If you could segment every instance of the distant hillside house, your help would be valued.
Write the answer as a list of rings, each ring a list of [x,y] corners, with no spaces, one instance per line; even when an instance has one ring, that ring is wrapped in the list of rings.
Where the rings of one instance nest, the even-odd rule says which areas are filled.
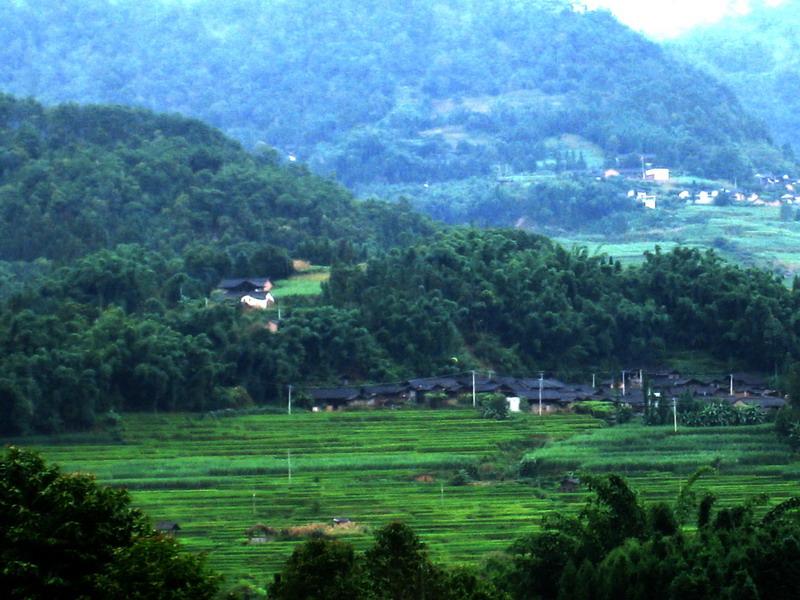
[[[275,300],[270,291],[273,286],[269,278],[250,277],[252,278],[246,278],[224,279],[217,285],[217,290],[222,293],[223,299],[232,301],[236,301],[253,308],[266,309],[275,305]]]
[[[653,168],[645,171],[645,179],[648,180],[658,182],[668,182],[670,179],[670,170],[666,168]]]

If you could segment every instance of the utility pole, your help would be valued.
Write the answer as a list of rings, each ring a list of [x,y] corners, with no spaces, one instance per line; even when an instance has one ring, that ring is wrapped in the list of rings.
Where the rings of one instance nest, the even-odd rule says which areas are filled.
[[[543,384],[543,372],[540,372],[539,385],[539,392],[538,396],[539,406],[538,412],[539,416],[542,416],[542,406]]]
[[[293,387],[290,383],[288,386],[288,414],[291,415],[292,413],[292,395]]]
[[[730,374],[730,396],[734,396],[734,378],[733,374]]]
[[[595,388],[596,388],[596,374],[594,373],[592,373],[592,387]]]
[[[622,372],[622,396],[626,396],[626,372],[624,369]]]
[[[471,370],[472,380],[472,400],[473,408],[476,408],[476,375],[475,370]]]
[[[673,397],[673,406],[674,428],[674,432],[677,433],[677,398]]]

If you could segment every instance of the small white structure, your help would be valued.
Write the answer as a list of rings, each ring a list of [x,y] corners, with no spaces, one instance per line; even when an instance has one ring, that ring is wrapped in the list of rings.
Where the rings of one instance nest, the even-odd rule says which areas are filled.
[[[646,208],[651,209],[656,209],[657,196],[654,194],[649,194],[646,192],[638,192],[636,195],[636,199]]]
[[[618,170],[614,169],[607,169],[604,173],[604,178],[620,177],[620,173]]]
[[[691,197],[691,193],[689,191],[685,190],[679,193],[678,197],[685,200],[690,198]]]
[[[516,413],[520,412],[520,397],[510,397],[506,399],[508,403],[509,412]]]
[[[700,205],[714,205],[714,199],[710,193],[706,191],[702,191],[697,194],[695,204]]]
[[[652,168],[645,171],[645,179],[658,182],[668,182],[670,179],[670,170],[667,168]]]
[[[263,298],[256,297],[252,295],[246,295],[241,298],[240,302],[250,307],[264,310],[275,305],[275,300],[271,293],[266,292]]]

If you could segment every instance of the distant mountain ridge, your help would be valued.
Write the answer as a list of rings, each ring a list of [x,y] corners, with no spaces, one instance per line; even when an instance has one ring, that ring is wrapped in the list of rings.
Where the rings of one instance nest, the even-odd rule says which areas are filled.
[[[44,101],[115,102],[184,113],[206,120],[253,148],[264,142],[326,174],[334,173],[347,184],[421,182],[490,174],[497,168],[528,172],[562,160],[579,167],[593,161],[577,151],[566,156],[557,142],[564,135],[577,136],[599,152],[595,160],[638,160],[641,154],[653,155],[660,163],[705,176],[740,178],[780,157],[762,125],[748,116],[728,89],[674,58],[603,11],[576,12],[568,2],[537,0],[445,0],[436,3],[348,0],[307,4],[256,1],[139,3],[128,0],[69,0],[48,6],[4,1],[0,32],[0,89],[21,95],[32,95]]]
[[[668,45],[679,56],[696,64],[728,85],[736,94],[745,108],[765,122],[778,144],[790,144],[796,153],[800,153],[800,0],[787,0],[779,6],[760,5],[747,15],[728,18],[716,25],[694,30]]]

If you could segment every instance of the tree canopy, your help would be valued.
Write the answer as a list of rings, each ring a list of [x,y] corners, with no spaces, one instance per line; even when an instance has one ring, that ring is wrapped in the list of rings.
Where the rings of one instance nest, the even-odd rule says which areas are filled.
[[[697,175],[743,177],[765,156],[779,157],[762,126],[745,114],[732,91],[619,23],[607,11],[574,11],[571,3],[559,0],[518,1],[514,0],[424,2],[345,1],[333,3],[258,2],[253,0],[207,2],[68,0],[55,6],[3,1],[4,27],[0,32],[0,89],[52,103],[67,101],[129,104],[191,115],[212,123],[252,148],[266,142],[347,183],[430,181],[490,173],[495,164],[531,171],[540,162],[558,158],[547,144],[566,133],[592,142],[609,161],[632,154],[654,154],[662,164],[689,169]],[[195,165],[216,161],[213,156],[196,156]]]
[[[190,599],[213,598],[220,580],[207,569],[203,557],[183,553],[175,541],[156,533],[142,513],[131,507],[128,492],[99,486],[89,474],[63,474],[58,467],[46,464],[38,454],[10,446],[0,459],[0,586],[7,598],[100,598],[104,597]]]

